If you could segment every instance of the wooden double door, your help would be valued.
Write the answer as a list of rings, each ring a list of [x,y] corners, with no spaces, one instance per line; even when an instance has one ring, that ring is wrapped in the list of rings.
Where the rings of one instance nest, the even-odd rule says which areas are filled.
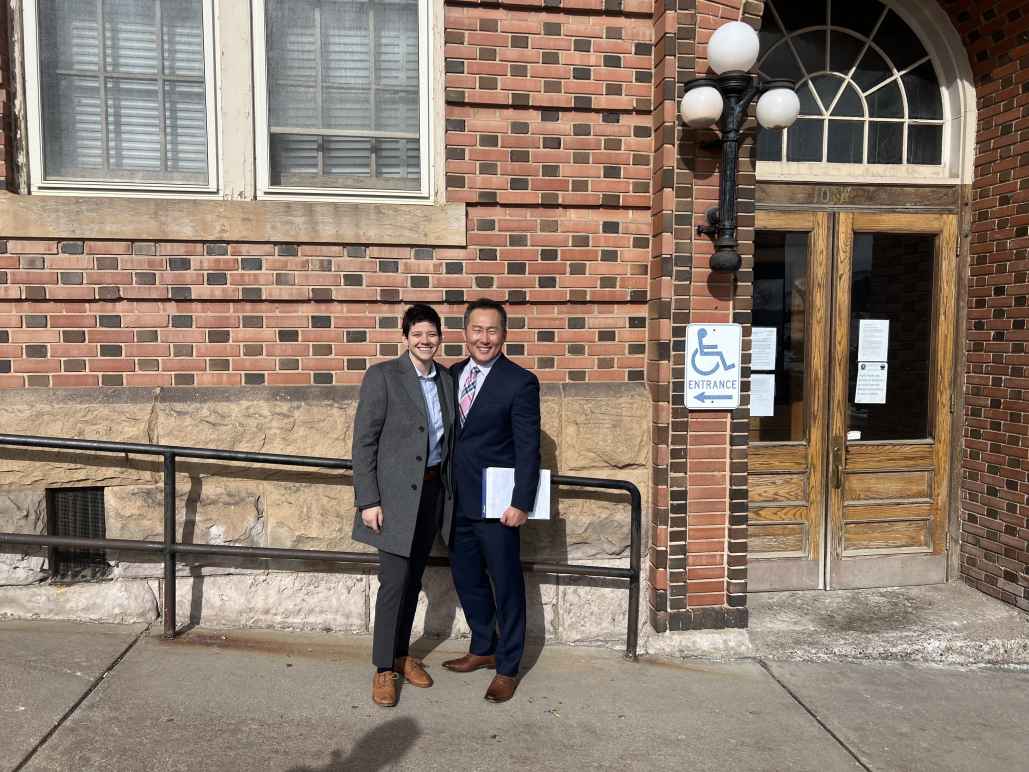
[[[896,586],[946,581],[951,448],[957,240],[955,215],[762,211],[756,219],[749,468],[749,586],[752,591]]]

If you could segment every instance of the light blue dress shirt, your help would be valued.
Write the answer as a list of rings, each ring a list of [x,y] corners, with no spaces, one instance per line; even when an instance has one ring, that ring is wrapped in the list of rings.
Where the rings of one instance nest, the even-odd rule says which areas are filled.
[[[429,450],[427,466],[439,465],[442,461],[443,451],[442,441],[444,432],[444,423],[439,394],[435,380],[437,371],[434,362],[431,371],[426,375],[422,375],[415,366],[415,371],[420,383],[426,405],[430,427]]]

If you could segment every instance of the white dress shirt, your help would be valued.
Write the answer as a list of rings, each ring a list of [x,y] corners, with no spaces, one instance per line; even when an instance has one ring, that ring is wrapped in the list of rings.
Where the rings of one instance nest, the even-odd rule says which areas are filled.
[[[460,380],[458,387],[458,396],[462,393],[464,389],[468,373],[473,366],[478,367],[479,371],[476,378],[476,387],[471,404],[469,407],[469,413],[482,388],[485,380],[494,364],[499,356],[499,354],[486,364],[480,364],[471,358],[462,370]]]

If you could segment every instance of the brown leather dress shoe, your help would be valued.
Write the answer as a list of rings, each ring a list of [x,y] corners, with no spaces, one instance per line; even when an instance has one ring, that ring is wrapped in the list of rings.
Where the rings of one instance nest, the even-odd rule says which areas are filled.
[[[512,677],[496,674],[493,679],[485,694],[485,700],[496,703],[505,702],[513,697],[517,684],[516,679]]]
[[[427,688],[433,685],[433,680],[426,671],[421,660],[410,656],[396,658],[395,669],[397,672],[401,673],[406,682],[416,687],[423,688]]]
[[[443,667],[455,672],[464,673],[472,672],[479,669],[495,669],[496,665],[496,660],[494,655],[482,656],[469,653],[461,657],[443,662]]]
[[[373,678],[372,689],[372,697],[375,704],[385,707],[391,707],[397,704],[397,692],[396,683],[398,676],[397,672],[389,671],[384,672],[376,672]]]

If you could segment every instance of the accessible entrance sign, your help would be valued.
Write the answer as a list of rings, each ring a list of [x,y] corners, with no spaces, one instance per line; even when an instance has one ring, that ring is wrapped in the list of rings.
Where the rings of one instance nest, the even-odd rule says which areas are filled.
[[[739,324],[691,324],[687,326],[686,347],[686,373],[685,406],[692,410],[729,410],[739,407],[741,375],[740,368],[742,330]]]

